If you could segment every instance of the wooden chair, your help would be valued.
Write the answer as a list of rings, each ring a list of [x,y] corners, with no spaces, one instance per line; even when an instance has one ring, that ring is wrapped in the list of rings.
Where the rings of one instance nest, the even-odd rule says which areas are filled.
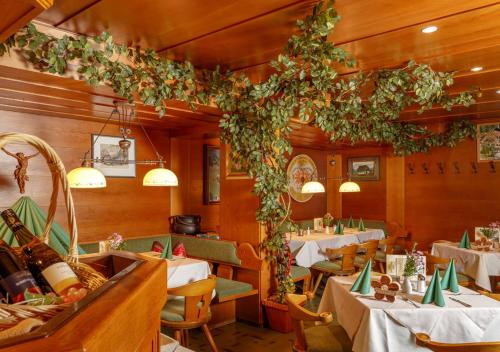
[[[307,299],[305,295],[287,294],[286,299],[288,306],[290,315],[293,321],[294,329],[296,337],[293,346],[293,351],[300,352],[310,351],[319,352],[337,352],[352,351],[352,344],[344,329],[339,325],[333,322],[333,318],[331,313],[323,313],[319,314],[310,312],[301,306]],[[304,326],[304,321],[317,322],[321,322],[321,325],[315,325],[305,329]]]
[[[379,267],[381,273],[385,273],[385,269],[386,257],[387,254],[393,254],[398,237],[393,237],[391,236],[387,238],[379,241],[378,247],[375,255],[374,260],[378,263]]]
[[[480,290],[476,290],[483,295],[487,296],[498,301],[500,301],[500,293],[492,293],[488,291]]]
[[[167,301],[161,312],[161,325],[173,329],[175,334],[175,339],[179,341],[183,346],[187,347],[188,343],[188,330],[194,328],[201,327],[213,352],[218,352],[217,348],[207,324],[210,321],[211,315],[209,307],[216,281],[215,276],[210,275],[208,279],[198,281],[182,286],[176,288],[168,289],[168,295],[183,296],[184,300],[178,298]]]
[[[309,291],[311,280],[311,272],[309,268],[302,267],[300,266],[292,265],[290,269],[290,273],[293,281],[295,283],[302,281],[303,281],[302,292],[304,294]]]
[[[359,269],[362,269],[369,260],[373,260],[376,254],[379,244],[379,240],[370,240],[358,245],[358,249],[357,254],[354,261],[354,266]]]
[[[426,275],[431,275],[435,272],[436,267],[440,269],[441,276],[444,272],[450,260],[449,258],[443,258],[432,255],[427,252],[423,252],[426,258]],[[469,287],[474,287],[475,283],[474,279],[471,278],[466,275],[459,273],[457,273],[458,284],[462,286]]]
[[[418,346],[426,347],[432,351],[439,352],[500,352],[500,342],[486,342],[464,343],[442,343],[431,340],[430,336],[424,333],[416,333],[416,342]]]
[[[312,293],[314,296],[324,275],[337,275],[344,276],[353,274],[355,270],[354,262],[358,246],[357,244],[350,245],[339,248],[327,248],[326,252],[330,260],[321,261],[314,264],[311,268],[312,271],[317,273],[317,278]]]

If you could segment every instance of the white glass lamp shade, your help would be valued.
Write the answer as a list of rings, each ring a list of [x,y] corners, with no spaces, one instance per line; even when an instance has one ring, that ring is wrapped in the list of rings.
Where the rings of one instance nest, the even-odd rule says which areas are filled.
[[[160,167],[151,170],[147,172],[143,179],[143,186],[178,186],[178,181],[177,177],[174,172],[170,170],[165,168]]]
[[[316,193],[324,193],[325,191],[324,185],[319,182],[315,181],[310,181],[308,182],[307,182],[302,186],[301,193],[307,193],[305,194]]]
[[[94,168],[86,166],[82,166],[72,170],[67,174],[67,178],[70,186],[70,188],[106,188],[106,179],[104,175],[98,170]]]
[[[348,181],[343,183],[342,183],[339,188],[339,192],[343,193],[354,192],[360,192],[360,188],[358,184],[354,182],[350,181]]]

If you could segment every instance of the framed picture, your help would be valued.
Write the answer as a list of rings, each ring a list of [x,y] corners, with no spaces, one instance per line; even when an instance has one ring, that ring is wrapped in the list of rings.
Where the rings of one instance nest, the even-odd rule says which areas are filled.
[[[247,170],[245,166],[234,162],[233,161],[231,157],[231,148],[227,145],[225,149],[226,171],[226,179],[250,179],[250,176],[248,175],[246,170]]]
[[[323,231],[323,218],[315,218],[313,219],[314,227],[314,231]]]
[[[495,123],[491,124],[479,124],[478,127],[477,144],[477,148],[478,162],[500,161],[500,123]]]
[[[130,161],[135,161],[136,153],[136,147],[135,138],[126,138],[130,142],[130,146],[127,152],[123,152],[119,145],[119,141],[123,139],[121,136],[109,136],[92,134],[91,138],[93,147],[91,151],[93,160],[95,158],[102,158],[106,160],[120,161],[120,164],[108,163],[94,163],[94,167],[102,172],[105,176],[110,177],[132,178],[136,177],[136,167],[135,163]]]
[[[364,157],[348,158],[348,170],[351,180],[356,181],[376,181],[380,179],[379,160],[379,156],[375,156],[371,157]]]
[[[208,205],[220,203],[220,149],[219,147],[207,145],[205,144],[203,147],[203,175],[204,179],[203,186],[203,190],[204,204]]]

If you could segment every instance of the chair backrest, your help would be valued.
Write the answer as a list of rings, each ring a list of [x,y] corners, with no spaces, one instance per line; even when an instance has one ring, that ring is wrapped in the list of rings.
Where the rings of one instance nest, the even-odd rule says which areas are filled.
[[[426,258],[426,273],[427,275],[431,275],[435,272],[436,266],[442,269],[449,263],[450,259],[448,258],[444,258],[438,257],[428,253],[424,253]]]
[[[378,247],[379,248],[384,248],[384,252],[387,254],[393,254],[394,250],[394,248],[398,239],[398,237],[393,237],[391,236],[387,238],[382,240],[379,240]]]
[[[358,245],[358,249],[362,249],[361,248],[365,249],[365,253],[363,255],[366,263],[369,259],[373,259],[376,254],[377,249],[379,245],[379,240],[370,240],[368,241]]]
[[[436,342],[431,340],[430,336],[424,333],[416,333],[416,341],[417,345],[425,347],[432,351],[439,352],[491,352],[496,351],[496,352],[500,351],[500,342],[485,342],[463,343],[444,343]]]
[[[185,297],[185,304],[184,317],[186,322],[194,322],[203,321],[208,319],[208,311],[212,296],[213,291],[215,288],[216,278],[214,275],[210,275],[207,279],[201,280],[182,286],[167,290],[169,295],[181,296]]]
[[[352,244],[343,247],[334,249],[328,248],[326,250],[327,256],[330,257],[341,255],[342,256],[341,261],[342,271],[354,271],[355,269],[354,263],[358,248],[359,244]]]
[[[306,295],[286,294],[286,299],[291,317],[293,322],[296,338],[294,344],[295,351],[307,351],[307,343],[305,338],[303,321],[320,321],[325,324],[332,322],[333,318],[331,313],[323,313],[319,314],[311,312],[304,308],[302,306],[307,299]]]

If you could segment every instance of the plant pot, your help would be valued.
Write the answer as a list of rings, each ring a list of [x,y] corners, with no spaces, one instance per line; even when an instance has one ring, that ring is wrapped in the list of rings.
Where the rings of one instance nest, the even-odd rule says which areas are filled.
[[[262,305],[264,306],[269,327],[273,330],[283,333],[288,333],[293,331],[293,323],[288,311],[288,307],[286,304],[282,304],[269,300],[263,300]]]

